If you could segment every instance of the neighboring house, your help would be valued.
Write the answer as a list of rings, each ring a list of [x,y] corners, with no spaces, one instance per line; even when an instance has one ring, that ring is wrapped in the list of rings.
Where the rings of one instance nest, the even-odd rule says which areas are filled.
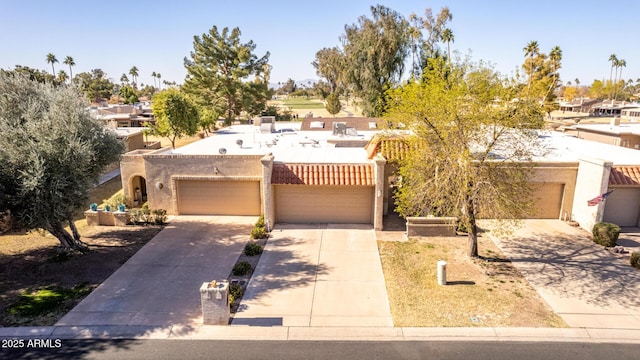
[[[630,102],[623,101],[609,100],[605,100],[601,102],[593,105],[589,111],[589,116],[600,116],[609,117],[620,116],[623,110],[630,108],[637,108],[639,104]]]
[[[595,99],[584,98],[580,97],[582,98],[574,99],[571,101],[559,101],[559,110],[564,111],[576,112],[580,112],[584,113],[590,111],[591,107],[599,102],[599,100]]]
[[[403,139],[407,132],[372,130],[355,131],[355,126],[335,126],[326,119],[310,118],[301,123],[277,123],[275,133],[264,133],[256,125],[235,125],[219,131],[215,135],[177,149],[137,150],[124,155],[120,164],[124,194],[138,201],[148,200],[150,207],[166,209],[170,214],[264,215],[271,227],[275,223],[371,223],[375,229],[382,229],[382,218],[388,211],[397,181],[398,162],[408,145]],[[530,181],[534,187],[537,210],[526,217],[576,220],[587,230],[604,216],[627,226],[638,224],[639,201],[623,205],[619,195],[611,195],[606,201],[595,206],[588,206],[587,201],[605,192],[610,187],[625,188],[617,193],[633,196],[640,191],[637,179],[623,183],[608,178],[627,168],[640,167],[640,157],[633,150],[585,141],[554,132],[545,132],[540,135],[551,150],[550,154],[535,159],[537,165]],[[313,129],[312,122],[324,121],[324,130]],[[356,120],[362,124],[374,121]],[[605,211],[605,204],[614,209]]]
[[[583,139],[633,149],[640,150],[640,124],[632,123],[620,124],[620,118],[613,118],[609,124],[578,124],[563,128],[564,133]]]
[[[139,127],[143,127],[146,123],[151,124],[155,124],[155,118],[152,112],[151,107],[149,102],[142,102],[132,105],[112,105],[104,107],[91,107],[90,112],[95,118],[103,122],[104,125],[110,128]]]

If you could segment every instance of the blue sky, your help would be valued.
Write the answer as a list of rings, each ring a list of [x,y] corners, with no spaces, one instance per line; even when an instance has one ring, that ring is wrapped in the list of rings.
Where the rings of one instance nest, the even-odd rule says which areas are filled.
[[[289,78],[300,80],[317,77],[311,64],[318,49],[338,45],[345,24],[355,23],[360,15],[369,14],[370,5],[381,3],[407,16],[412,12],[422,14],[427,6],[437,11],[447,5],[454,15],[450,26],[456,38],[451,48],[464,55],[470,53],[473,59],[487,61],[503,74],[509,74],[521,66],[524,58],[523,47],[531,40],[537,40],[542,51],[547,52],[557,44],[563,51],[561,80],[571,81],[578,77],[582,84],[589,84],[595,79],[609,79],[609,55],[614,53],[628,62],[623,71],[623,79],[640,79],[640,48],[637,44],[640,27],[635,19],[640,12],[640,1],[622,0],[613,2],[560,0],[518,1],[513,0],[387,1],[356,0],[292,1],[212,1],[183,0],[179,1],[128,1],[114,0],[105,2],[25,0],[0,0],[0,68],[9,69],[18,64],[51,71],[45,59],[47,53],[53,52],[61,63],[67,54],[75,58],[74,74],[101,67],[115,82],[134,65],[140,70],[139,81],[151,84],[153,71],[162,73],[162,79],[182,83],[185,73],[183,59],[192,49],[193,36],[206,32],[214,25],[241,28],[243,41],[254,40],[259,55],[270,52],[270,63],[273,67],[271,82],[285,81]],[[56,71],[69,68],[56,63]]]

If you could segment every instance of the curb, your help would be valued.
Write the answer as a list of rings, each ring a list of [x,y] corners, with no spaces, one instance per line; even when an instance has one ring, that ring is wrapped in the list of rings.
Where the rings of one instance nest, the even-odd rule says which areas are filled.
[[[426,328],[404,327],[281,327],[223,326],[201,326],[197,327],[180,325],[166,326],[154,326],[98,325],[96,326],[64,326],[0,328],[0,339],[15,338],[78,339],[148,339],[183,340],[187,339],[232,340],[308,341],[474,341],[554,342],[590,343],[631,343],[640,344],[640,329],[561,328]]]

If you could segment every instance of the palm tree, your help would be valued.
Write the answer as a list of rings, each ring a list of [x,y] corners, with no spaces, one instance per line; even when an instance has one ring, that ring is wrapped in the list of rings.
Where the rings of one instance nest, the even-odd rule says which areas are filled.
[[[450,45],[451,42],[454,42],[455,38],[451,29],[447,28],[445,28],[441,34],[443,42],[445,42],[447,45],[448,56],[449,62],[451,62]]]
[[[616,69],[616,75],[614,87],[614,100],[616,100],[617,96],[617,87],[619,80],[622,76],[622,68],[627,66],[626,65],[626,61],[623,59],[616,59],[615,65]],[[620,72],[618,75],[618,68],[620,68]]]
[[[157,75],[155,71],[154,72],[153,71],[151,75],[154,79],[154,87],[156,87],[156,79]]]
[[[135,88],[136,86],[137,80],[138,74],[139,76],[138,71],[139,71],[137,67],[135,66],[133,66],[129,71],[129,73],[132,77],[132,81],[134,85]]]
[[[120,76],[120,80],[123,87],[126,84],[128,84],[129,80],[127,76],[123,73],[121,77]]]
[[[610,74],[610,84],[612,81],[612,77],[613,69],[615,65],[615,64],[618,60],[616,55],[615,54],[611,54],[608,61],[612,62],[611,63]]]
[[[158,87],[160,90],[161,86],[160,80],[161,78],[161,74],[159,73],[157,73],[156,76],[158,80]]]
[[[72,80],[73,78],[72,67],[76,65],[75,61],[74,60],[71,56],[66,56],[63,62],[64,64],[69,66],[70,72],[69,79]]]
[[[533,57],[539,53],[539,46],[537,42],[538,41],[530,41],[523,49],[524,52],[526,57],[529,57],[530,66],[529,73],[528,85],[527,89],[529,92],[530,88],[533,74],[533,67],[534,63],[533,61]]]
[[[55,70],[54,63],[57,63],[58,61],[54,54],[52,53],[48,53],[46,57],[46,62],[51,64],[52,68],[52,74],[55,78]]]
[[[70,78],[64,70],[59,70],[58,74],[57,75],[57,81],[61,84],[65,82]]]
[[[549,54],[549,58],[553,71],[553,79],[545,96],[545,100],[547,98],[553,89],[556,84],[557,76],[557,71],[560,66],[560,62],[562,58],[562,51],[559,46],[554,46]]]

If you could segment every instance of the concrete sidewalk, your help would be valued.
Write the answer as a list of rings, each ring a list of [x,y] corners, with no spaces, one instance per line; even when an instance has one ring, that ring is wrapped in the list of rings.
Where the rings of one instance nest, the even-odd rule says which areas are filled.
[[[640,339],[640,272],[629,265],[628,260],[620,259],[591,240],[586,232],[558,220],[526,220],[523,227],[510,236],[493,240],[550,306],[572,328],[633,329]]]
[[[512,237],[495,240],[516,266],[549,304],[573,328],[401,328],[392,326],[383,282],[373,259],[377,252],[368,236],[373,230],[320,228],[277,230],[251,282],[234,326],[202,326],[198,288],[205,281],[226,278],[242,249],[256,217],[190,217],[180,216],[54,326],[0,328],[0,338],[76,339],[82,338],[172,339],[340,340],[379,341],[535,341],[640,343],[640,272],[591,242],[584,232],[559,221],[528,220]]]
[[[176,218],[96,289],[60,320],[56,325],[61,326],[143,326],[162,327],[177,324],[192,326],[200,326],[202,319],[199,289],[202,283],[216,279],[226,279],[248,239],[248,235],[257,217],[181,216]]]
[[[331,326],[356,326],[389,327],[393,326],[380,259],[373,229],[368,225],[335,225],[314,224],[310,225],[279,225],[274,229],[255,271],[249,283],[238,312],[235,315],[232,325],[273,326],[301,326],[306,327]]]

